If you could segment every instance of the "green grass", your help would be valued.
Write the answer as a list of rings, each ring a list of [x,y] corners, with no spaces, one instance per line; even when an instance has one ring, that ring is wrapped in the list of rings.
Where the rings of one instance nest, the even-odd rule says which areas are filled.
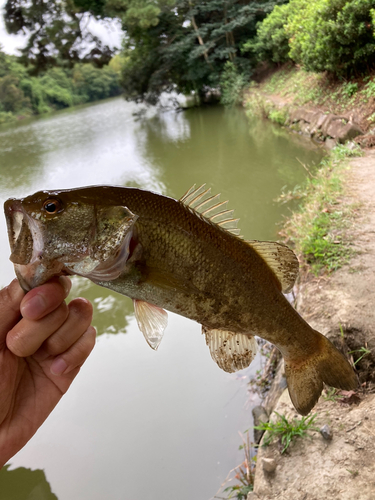
[[[281,452],[283,454],[288,448],[293,441],[297,438],[306,438],[309,431],[318,431],[318,429],[315,425],[315,421],[317,414],[303,417],[300,419],[293,419],[289,421],[285,416],[275,412],[278,417],[278,421],[263,423],[253,428],[260,430],[267,432],[266,433],[263,439],[263,446],[268,446],[276,439],[280,439],[283,448]]]
[[[296,252],[299,256],[301,261],[308,264],[315,275],[325,272],[331,272],[337,270],[349,261],[354,252],[351,243],[350,229],[353,219],[353,206],[339,203],[338,199],[343,195],[343,176],[346,165],[345,158],[361,154],[361,150],[356,148],[352,150],[345,146],[340,145],[335,148],[327,159],[323,160],[319,169],[306,180],[306,185],[282,196],[285,200],[298,198],[302,200],[298,209],[287,221],[281,233],[290,243],[294,244]]]

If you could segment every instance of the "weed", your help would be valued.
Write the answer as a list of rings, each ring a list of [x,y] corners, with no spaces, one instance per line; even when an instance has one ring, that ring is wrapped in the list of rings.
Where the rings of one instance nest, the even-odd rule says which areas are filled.
[[[353,354],[355,353],[362,354],[361,356],[354,361],[354,365],[355,365],[361,361],[366,355],[371,354],[371,350],[367,349],[367,348],[362,346],[360,349],[354,350],[347,353],[349,354]]]
[[[250,443],[249,432],[245,430],[246,438],[240,433],[243,443],[239,448],[239,450],[244,450],[245,458],[243,462],[229,473],[227,478],[221,486],[220,491],[225,484],[235,479],[239,482],[239,484],[231,485],[224,488],[223,492],[229,495],[226,497],[220,497],[215,495],[214,498],[226,500],[229,499],[246,500],[248,493],[253,491],[256,461],[256,456],[252,456],[252,448]]]
[[[353,96],[358,90],[358,84],[355,82],[346,82],[342,87],[342,93],[348,98]]]
[[[358,470],[353,470],[345,469],[354,477],[358,476],[359,472]]]
[[[274,412],[280,419],[276,422],[262,422],[254,428],[266,432],[263,439],[263,446],[267,446],[276,438],[280,438],[283,449],[280,453],[284,453],[288,448],[294,439],[298,437],[304,438],[308,436],[308,431],[318,431],[319,429],[314,426],[317,414],[303,417],[300,419],[294,419],[290,421],[283,415],[278,414],[280,413]]]
[[[305,263],[309,264],[313,273],[317,275],[324,270],[330,272],[338,269],[349,261],[354,252],[350,244],[349,226],[353,218],[352,206],[339,206],[337,200],[343,189],[342,172],[345,166],[343,159],[349,156],[361,154],[360,150],[355,147],[351,148],[344,145],[338,145],[332,152],[330,157],[322,161],[320,167],[312,177],[307,178],[305,186],[298,192],[303,195],[299,209],[286,223],[280,234],[288,239],[294,242],[297,253]],[[282,197],[286,200],[296,197],[296,193],[283,194]]]
[[[268,117],[271,121],[278,124],[284,126],[288,118],[288,114],[287,109],[283,108],[281,109],[275,109],[270,111]]]
[[[327,387],[322,395],[323,399],[326,401],[332,401],[336,402],[339,399],[343,397],[338,394],[337,393],[337,389],[336,389],[332,387]]]
[[[352,143],[350,146],[346,144],[339,144],[335,146],[331,152],[331,157],[332,161],[335,161],[342,160],[349,157],[354,157],[363,156],[363,152],[359,146],[360,145],[354,144]]]
[[[375,81],[373,80],[371,81],[369,81],[365,86],[362,92],[367,98],[375,97]]]

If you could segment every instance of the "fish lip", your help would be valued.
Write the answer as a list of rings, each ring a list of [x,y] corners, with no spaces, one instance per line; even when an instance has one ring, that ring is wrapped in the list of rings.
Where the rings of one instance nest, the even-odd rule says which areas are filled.
[[[21,200],[12,198],[5,201],[4,205],[4,209],[6,221],[8,232],[9,241],[12,254],[21,230],[23,218],[25,214],[21,204]],[[23,217],[19,220],[17,220],[16,215],[17,213],[21,213]]]

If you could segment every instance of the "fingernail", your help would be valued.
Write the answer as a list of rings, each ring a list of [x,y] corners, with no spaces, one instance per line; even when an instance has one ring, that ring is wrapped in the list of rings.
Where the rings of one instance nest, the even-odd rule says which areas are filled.
[[[43,314],[46,309],[46,304],[45,300],[41,294],[38,294],[23,302],[20,309],[23,316],[32,319],[38,318],[43,315]]]
[[[62,375],[63,373],[67,368],[67,364],[64,360],[63,358],[56,358],[51,365],[50,370],[53,375]]]
[[[72,286],[71,280],[67,277],[65,276],[61,276],[60,275],[59,280],[63,287],[65,292],[66,297],[68,296]]]

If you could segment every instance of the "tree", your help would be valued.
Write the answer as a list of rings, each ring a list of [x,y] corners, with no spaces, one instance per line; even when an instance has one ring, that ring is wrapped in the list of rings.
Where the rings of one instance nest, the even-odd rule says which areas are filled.
[[[254,60],[251,56],[241,54],[242,45],[256,33],[256,23],[265,17],[277,3],[286,3],[282,0],[271,1],[267,0],[208,0],[197,2],[193,0],[178,0],[174,5],[158,3],[159,13],[156,20],[142,23],[139,16],[133,16],[138,22],[129,22],[129,10],[122,21],[127,34],[125,49],[127,60],[123,74],[123,82],[125,93],[130,99],[143,100],[154,103],[163,91],[174,89],[183,93],[195,92],[202,95],[209,89],[220,87],[221,78],[226,62],[230,61],[235,66],[235,70],[245,78],[249,78],[252,71]],[[123,0],[110,0],[119,2]]]
[[[36,73],[57,64],[71,67],[79,60],[90,60],[101,66],[108,63],[112,55],[113,51],[106,46],[96,37],[83,28],[86,13],[81,9],[88,6],[97,11],[101,0],[76,0],[82,4],[81,8],[72,0],[7,0],[5,7],[4,20],[8,32],[14,34],[24,31],[30,33],[26,47],[22,51],[24,63],[31,62]]]

